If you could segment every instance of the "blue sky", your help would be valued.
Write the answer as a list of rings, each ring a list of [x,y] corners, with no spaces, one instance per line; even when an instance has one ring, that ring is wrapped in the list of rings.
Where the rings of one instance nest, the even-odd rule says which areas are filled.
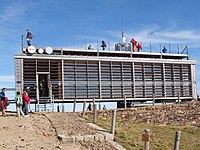
[[[199,86],[200,79],[199,64],[200,56],[198,51],[200,50],[200,22],[199,18],[200,14],[199,8],[200,4],[199,0],[169,0],[167,1],[155,0],[89,0],[23,0],[1,0],[0,9],[0,54],[1,72],[0,77],[1,79],[0,86],[14,86],[14,54],[21,53],[21,35],[24,34],[27,28],[33,33],[34,37],[32,41],[33,45],[41,47],[45,47],[49,46],[53,47],[80,48],[84,49],[86,44],[92,43],[94,47],[96,46],[98,41],[104,40],[109,43],[110,50],[114,48],[114,44],[120,40],[121,22],[122,17],[124,31],[128,41],[133,37],[142,43],[145,49],[150,42],[156,45],[155,48],[159,49],[158,43],[167,44],[165,45],[172,44],[172,50],[178,43],[182,49],[186,44],[189,48],[189,58],[192,59],[197,60],[197,81]]]

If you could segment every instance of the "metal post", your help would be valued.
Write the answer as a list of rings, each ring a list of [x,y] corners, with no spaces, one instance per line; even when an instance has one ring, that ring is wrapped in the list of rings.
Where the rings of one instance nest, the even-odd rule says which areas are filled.
[[[99,101],[99,110],[101,110],[101,103]]]
[[[96,109],[96,104],[94,104],[93,109],[93,123],[97,124],[96,123],[97,114]]]
[[[152,50],[151,46],[152,48],[151,43],[150,41],[150,54],[151,52],[151,48]]]
[[[114,135],[115,133],[116,119],[116,110],[115,108],[112,112],[112,120],[111,133],[112,134]]]
[[[126,97],[124,94],[124,109],[126,109],[127,108]]]
[[[180,105],[180,94],[178,92],[178,102]]]
[[[52,95],[53,108],[52,110],[54,113],[54,95]]]
[[[155,94],[153,94],[153,106],[155,106]]]
[[[84,117],[85,113],[86,101],[84,99],[83,108],[82,117]]]
[[[176,131],[175,139],[174,150],[179,150],[179,145],[180,141],[181,131]]]
[[[73,113],[75,113],[76,109],[76,99],[74,99],[74,104],[73,109]]]
[[[59,104],[58,102],[57,111],[58,112],[60,112]]]
[[[178,55],[180,52],[179,45],[177,44]]]
[[[93,107],[94,109],[95,102],[95,98],[93,98]]]
[[[22,43],[21,47],[22,45],[22,51],[23,53],[24,43],[24,37],[23,34],[21,38],[22,42],[21,45]]]

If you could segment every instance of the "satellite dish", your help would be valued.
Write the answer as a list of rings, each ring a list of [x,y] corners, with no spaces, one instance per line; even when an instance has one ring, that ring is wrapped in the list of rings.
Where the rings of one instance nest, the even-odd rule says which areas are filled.
[[[36,48],[33,46],[28,46],[28,52],[32,54],[36,52]]]
[[[54,50],[50,47],[46,47],[46,52],[47,54],[51,54],[53,51]]]
[[[40,48],[38,51],[39,54],[43,54],[44,53],[44,49]]]

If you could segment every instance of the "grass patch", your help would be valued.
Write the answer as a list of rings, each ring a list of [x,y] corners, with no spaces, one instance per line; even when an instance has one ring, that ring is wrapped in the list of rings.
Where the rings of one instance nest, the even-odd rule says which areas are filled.
[[[150,142],[150,149],[155,150],[167,150],[172,149],[174,148],[174,144],[175,132],[177,131],[181,131],[180,145],[179,149],[184,150],[199,150],[200,148],[200,129],[199,127],[185,126],[163,126],[152,124],[136,123],[130,120],[130,121],[117,120],[116,127],[115,141],[122,145],[123,146],[128,150],[142,150],[144,142],[141,140],[141,136],[145,128],[146,129],[150,129],[152,134]],[[102,117],[97,117],[97,125],[101,126],[103,128],[108,130],[109,132],[111,129],[111,118],[107,119]],[[90,122],[92,122],[92,115],[88,115],[84,117]]]

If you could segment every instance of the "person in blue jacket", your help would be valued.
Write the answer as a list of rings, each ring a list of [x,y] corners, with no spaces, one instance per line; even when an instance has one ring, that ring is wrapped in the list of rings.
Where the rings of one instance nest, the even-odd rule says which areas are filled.
[[[167,50],[165,46],[162,50],[163,53],[167,53]]]
[[[6,114],[5,113],[6,108],[5,99],[6,101],[5,93],[7,89],[5,88],[3,88],[0,94],[0,104],[2,111],[2,115]]]
[[[28,28],[26,31],[27,33],[26,38],[28,47],[29,46],[31,46],[31,39],[33,38],[32,34],[29,30]]]

